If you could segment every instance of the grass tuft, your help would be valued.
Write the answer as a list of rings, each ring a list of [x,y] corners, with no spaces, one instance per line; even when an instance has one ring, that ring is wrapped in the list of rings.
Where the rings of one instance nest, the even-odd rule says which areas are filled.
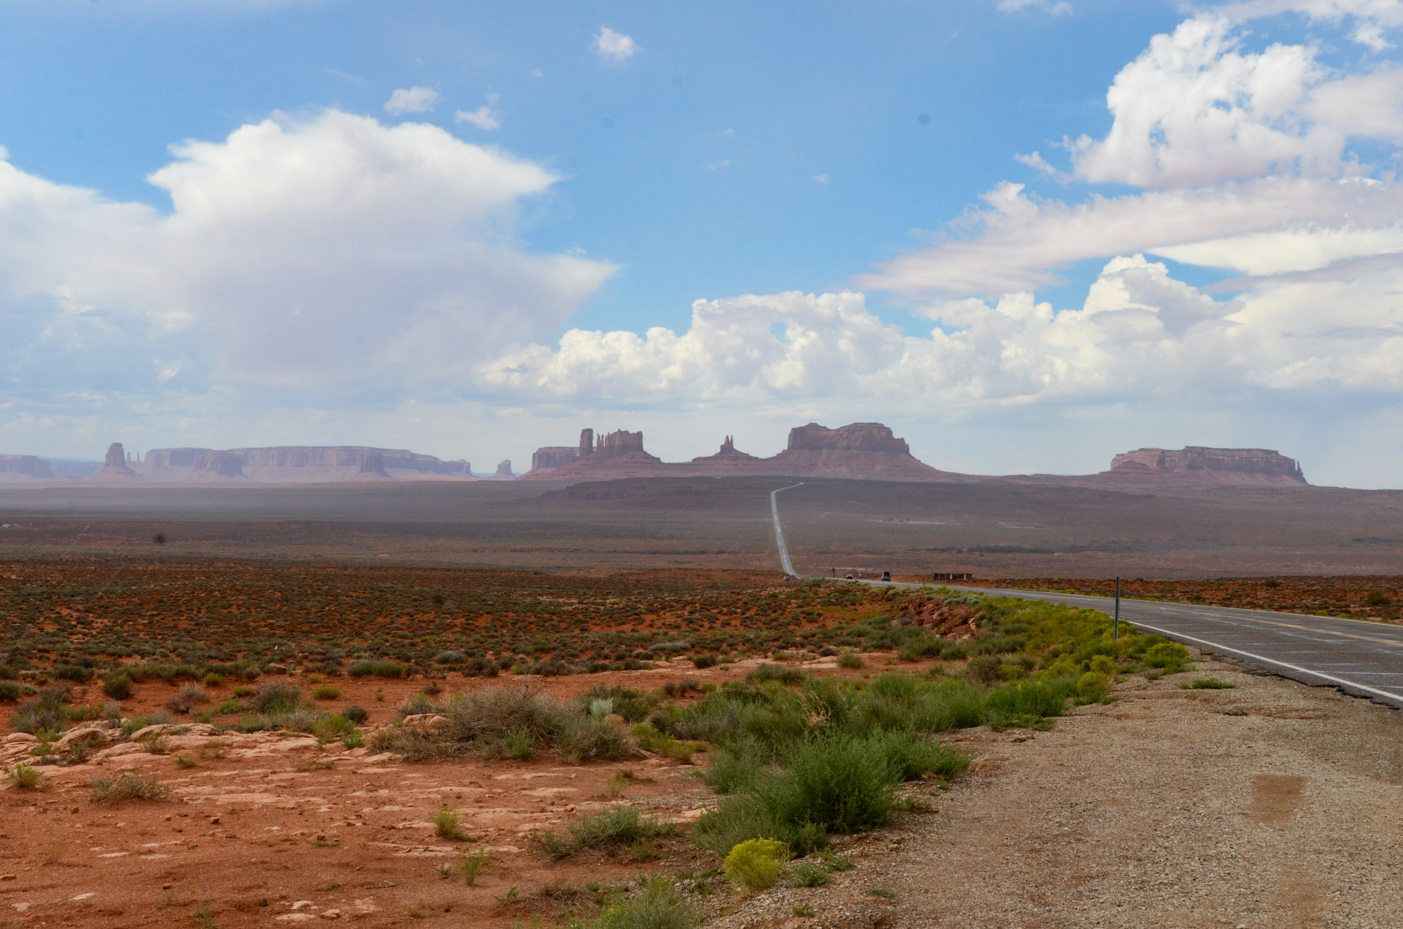
[[[113,803],[131,801],[157,801],[165,799],[169,792],[170,788],[159,783],[155,776],[143,777],[131,772],[125,772],[114,778],[94,776],[91,781],[93,803]]]

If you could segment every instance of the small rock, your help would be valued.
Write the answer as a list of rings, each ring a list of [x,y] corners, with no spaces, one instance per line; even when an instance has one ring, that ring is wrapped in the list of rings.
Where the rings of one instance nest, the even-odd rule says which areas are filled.
[[[17,875],[13,874],[4,874],[0,876],[0,882],[11,881],[17,880]]]
[[[330,909],[320,914],[322,919],[335,919],[340,918],[341,912],[336,909]]]
[[[316,907],[311,901],[301,900],[293,903],[291,907],[294,912]]]

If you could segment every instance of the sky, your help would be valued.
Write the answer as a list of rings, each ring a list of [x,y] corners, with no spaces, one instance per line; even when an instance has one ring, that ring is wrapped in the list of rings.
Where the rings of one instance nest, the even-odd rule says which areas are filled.
[[[1130,448],[1194,445],[1273,448],[1300,461],[1313,484],[1403,488],[1403,66],[1403,0],[1253,0],[1189,3],[1148,0],[890,0],[688,4],[309,0],[0,0],[0,402],[0,453],[99,459],[112,440],[130,449],[341,443],[406,448],[491,469],[506,457],[522,472],[536,446],[575,444],[581,428],[643,430],[648,449],[669,461],[713,453],[727,434],[753,455],[779,452],[793,425],[884,421],[932,466],[975,473],[1091,473]]]

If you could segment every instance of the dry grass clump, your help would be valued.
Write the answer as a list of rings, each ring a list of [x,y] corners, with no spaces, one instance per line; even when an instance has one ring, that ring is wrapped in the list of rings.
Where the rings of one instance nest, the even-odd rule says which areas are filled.
[[[402,715],[436,714],[445,718],[436,728],[399,726],[377,732],[375,748],[401,754],[414,761],[466,756],[527,758],[535,751],[552,751],[573,761],[619,760],[633,755],[637,750],[634,740],[622,727],[593,716],[577,704],[562,702],[549,695],[516,688],[498,687],[459,695],[440,706],[421,695],[401,709]]]
[[[161,784],[154,776],[145,777],[129,772],[125,772],[114,778],[92,777],[93,803],[101,803],[135,801],[157,801],[165,799],[171,788]]]

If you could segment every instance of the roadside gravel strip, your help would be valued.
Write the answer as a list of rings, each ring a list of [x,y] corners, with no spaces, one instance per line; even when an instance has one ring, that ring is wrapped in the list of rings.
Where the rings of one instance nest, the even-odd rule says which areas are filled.
[[[1360,696],[1403,708],[1403,627],[1367,621],[1230,608],[1122,599],[1120,617],[1142,631],[1154,632],[1187,645],[1220,653],[1258,668],[1310,685],[1337,686],[1353,696]],[[1006,596],[1043,600],[1113,613],[1114,598],[1017,590],[966,587],[959,588]]]
[[[1400,844],[1403,839],[1403,717],[1386,707],[1209,659],[1196,661],[1192,670],[1151,681],[1137,674],[1117,685],[1112,704],[1077,707],[1048,731],[973,729],[946,738],[974,756],[974,765],[947,790],[912,784],[913,793],[936,808],[874,835],[837,840],[840,849],[858,864],[822,888],[777,887],[757,895],[709,925],[709,929],[1088,929],[1307,929],[1403,926]],[[1233,689],[1195,690],[1180,686],[1210,675]]]

